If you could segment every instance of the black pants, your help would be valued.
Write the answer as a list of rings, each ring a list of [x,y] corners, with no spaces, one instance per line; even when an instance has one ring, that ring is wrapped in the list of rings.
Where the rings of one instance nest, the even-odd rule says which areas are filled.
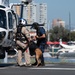
[[[46,64],[44,62],[44,57],[42,53],[41,61],[42,65]]]

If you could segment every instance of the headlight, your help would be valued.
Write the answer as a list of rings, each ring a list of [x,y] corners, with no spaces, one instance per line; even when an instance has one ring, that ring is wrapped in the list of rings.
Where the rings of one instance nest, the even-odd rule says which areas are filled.
[[[0,44],[2,42],[6,34],[6,33],[7,32],[3,31],[1,32],[0,33]]]

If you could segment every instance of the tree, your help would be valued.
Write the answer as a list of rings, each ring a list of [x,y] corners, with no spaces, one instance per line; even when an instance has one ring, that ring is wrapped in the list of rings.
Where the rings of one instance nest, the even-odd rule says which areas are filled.
[[[71,39],[73,41],[75,41],[75,31],[73,31],[70,33]]]
[[[59,26],[54,26],[56,27],[52,27],[54,28],[49,31],[51,33],[50,38],[51,41],[59,41],[59,39],[62,39],[62,41],[68,41],[69,39],[69,33],[70,31],[69,30],[64,28],[65,27]]]

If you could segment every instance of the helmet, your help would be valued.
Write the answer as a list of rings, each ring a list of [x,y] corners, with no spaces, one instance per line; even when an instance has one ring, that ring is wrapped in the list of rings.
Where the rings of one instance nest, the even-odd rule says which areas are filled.
[[[26,25],[27,23],[28,22],[24,19],[22,17],[19,21],[19,24]]]
[[[39,25],[36,21],[35,23],[34,21],[33,26],[38,26]]]
[[[40,25],[36,22],[34,22],[31,27],[32,30],[32,28],[35,29]]]

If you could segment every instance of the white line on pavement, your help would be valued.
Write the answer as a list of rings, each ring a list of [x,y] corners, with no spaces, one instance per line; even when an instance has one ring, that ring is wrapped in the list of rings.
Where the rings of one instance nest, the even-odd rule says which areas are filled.
[[[30,68],[28,69],[32,69],[43,70],[75,70],[75,68]]]

